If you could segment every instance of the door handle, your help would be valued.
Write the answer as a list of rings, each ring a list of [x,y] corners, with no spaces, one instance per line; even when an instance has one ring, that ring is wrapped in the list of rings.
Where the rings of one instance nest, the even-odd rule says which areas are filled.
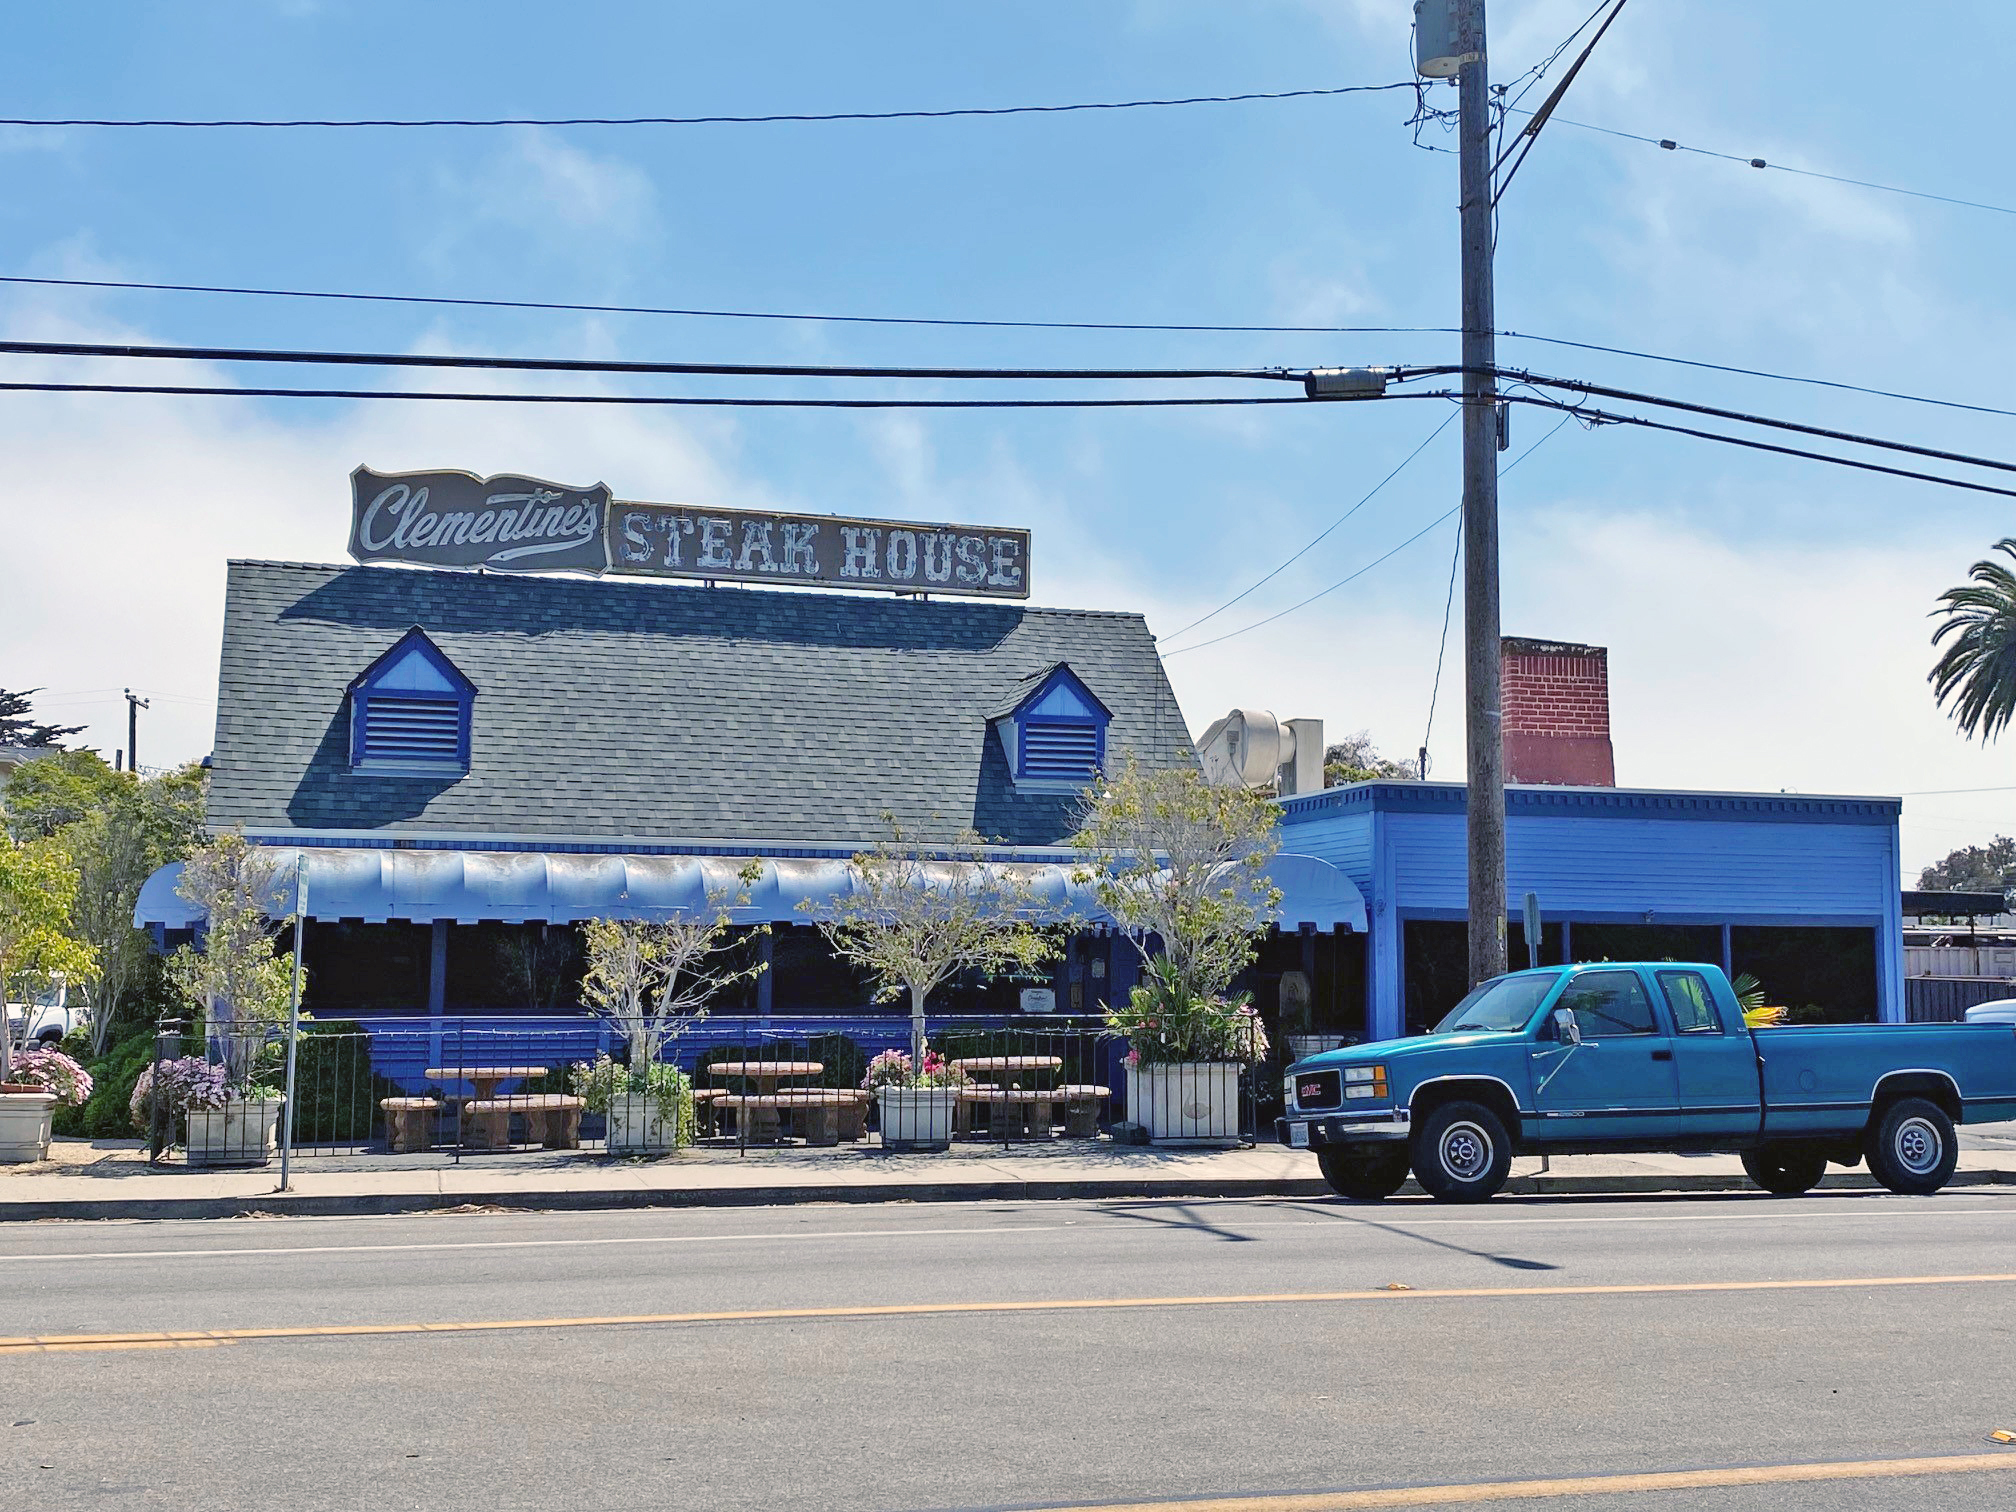
[[[1651,1058],[1656,1061],[1672,1061],[1674,1052],[1670,1049],[1655,1049],[1651,1051]]]

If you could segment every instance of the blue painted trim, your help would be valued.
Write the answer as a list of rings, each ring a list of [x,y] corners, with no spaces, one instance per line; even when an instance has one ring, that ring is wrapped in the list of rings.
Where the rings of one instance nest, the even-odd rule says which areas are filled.
[[[406,838],[394,832],[349,837],[307,834],[286,830],[247,830],[247,838],[262,845],[309,849],[468,851],[514,853],[606,855],[657,855],[850,860],[867,845],[790,845],[755,842],[746,843],[625,840],[600,843],[530,839],[501,839],[487,836]],[[1078,853],[1063,847],[1020,849],[982,847],[987,860],[1036,864],[1066,864],[1079,860]],[[926,859],[956,859],[968,853],[950,847],[924,847]]]
[[[1507,816],[1704,820],[1738,822],[1892,825],[1901,813],[1901,799],[1885,797],[1842,797],[1590,788],[1509,787],[1506,791]],[[1467,790],[1462,784],[1376,781],[1278,800],[1284,824],[1292,825],[1326,814],[1357,811],[1462,814],[1467,810]]]
[[[1821,914],[1751,913],[1727,911],[1712,914],[1655,911],[1649,927],[1831,927],[1883,929],[1886,921],[1881,914]],[[1575,908],[1549,911],[1546,921],[1590,925],[1646,925],[1644,909],[1625,911]],[[1397,917],[1400,922],[1416,921],[1461,922],[1468,918],[1465,910],[1430,907],[1399,909]]]
[[[1066,664],[1060,662],[1010,714],[1016,726],[1016,746],[1015,777],[1018,781],[1031,780],[1028,771],[1028,740],[1030,728],[1040,726],[1057,726],[1093,729],[1095,737],[1092,770],[1103,770],[1106,753],[1106,737],[1112,714],[1104,704]],[[1033,719],[1025,716],[1024,711],[1043,699],[1060,682],[1066,683],[1086,706],[1099,712],[1091,715],[1045,715]]]
[[[368,744],[369,712],[372,702],[382,700],[440,702],[442,696],[403,689],[380,689],[376,682],[385,671],[403,659],[409,651],[417,650],[455,689],[451,695],[458,704],[457,752],[454,766],[466,774],[470,768],[473,707],[478,688],[417,625],[368,665],[346,689],[350,707],[350,766],[354,770],[364,767]],[[440,770],[450,770],[450,764],[443,762]]]

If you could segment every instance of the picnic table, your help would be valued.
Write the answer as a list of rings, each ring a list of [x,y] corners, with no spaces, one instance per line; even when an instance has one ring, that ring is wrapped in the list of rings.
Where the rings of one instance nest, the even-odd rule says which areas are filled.
[[[1061,1057],[1045,1055],[997,1055],[954,1059],[950,1064],[983,1084],[960,1090],[954,1120],[954,1134],[969,1133],[972,1107],[988,1106],[991,1118],[1002,1118],[1047,1137],[1056,1094],[1050,1089],[1022,1089],[1012,1080],[1018,1073],[1057,1071],[1063,1064]]]
[[[780,1109],[795,1106],[789,1093],[780,1092],[780,1082],[818,1077],[826,1070],[823,1062],[756,1059],[714,1061],[707,1069],[709,1074],[720,1078],[745,1080],[753,1087],[753,1092],[715,1099],[716,1106],[736,1109],[738,1121],[747,1116],[749,1137],[760,1142],[777,1142],[781,1137]]]
[[[503,1082],[517,1077],[530,1081],[546,1077],[549,1068],[542,1066],[459,1066],[426,1068],[424,1074],[430,1081],[441,1082],[467,1081],[475,1088],[474,1097],[447,1095],[443,1099],[460,1121],[471,1105],[495,1102],[497,1088]],[[494,1118],[477,1117],[463,1128],[470,1144],[478,1148],[497,1148],[505,1142],[498,1136]]]
[[[487,1101],[492,1099],[500,1082],[514,1078],[539,1079],[547,1075],[549,1067],[541,1066],[462,1066],[445,1068],[427,1068],[423,1073],[429,1080],[443,1082],[460,1080],[470,1082],[476,1088],[474,1101]]]

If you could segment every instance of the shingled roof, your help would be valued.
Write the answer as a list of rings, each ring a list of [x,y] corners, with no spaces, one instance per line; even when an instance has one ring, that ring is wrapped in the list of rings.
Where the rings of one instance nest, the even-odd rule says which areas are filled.
[[[1014,845],[1056,844],[1071,832],[1077,801],[1070,793],[1017,791],[988,722],[1006,691],[1064,661],[1110,711],[1108,762],[1129,750],[1156,766],[1185,758],[1187,730],[1142,616],[1005,605],[369,567],[234,561],[229,569],[210,805],[211,821],[257,833],[316,831],[857,845],[881,835],[885,810],[919,840],[950,840],[967,827]],[[417,625],[477,687],[467,776],[366,776],[350,771],[346,689],[364,668]]]

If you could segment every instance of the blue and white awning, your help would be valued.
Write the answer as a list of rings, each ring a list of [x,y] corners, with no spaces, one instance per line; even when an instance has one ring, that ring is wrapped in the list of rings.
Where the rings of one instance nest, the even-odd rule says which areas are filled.
[[[297,855],[307,857],[307,917],[320,921],[572,922],[597,918],[660,918],[709,910],[709,898],[741,892],[740,874],[751,858],[680,855],[617,855],[355,848],[266,847],[282,887],[290,893]],[[831,901],[852,892],[858,879],[850,862],[839,859],[758,858],[746,905],[730,911],[737,922],[812,922],[831,915]],[[1283,929],[1366,929],[1364,900],[1350,879],[1318,857],[1286,854],[1275,857],[1269,873],[1284,895],[1275,916]],[[1001,864],[1035,891],[1048,918],[1076,917],[1090,924],[1112,924],[1088,885],[1075,880],[1070,862]],[[135,926],[186,930],[200,922],[200,911],[176,891],[182,867],[177,863],[158,869],[142,888],[135,911]],[[952,877],[956,863],[925,862],[926,879]]]

